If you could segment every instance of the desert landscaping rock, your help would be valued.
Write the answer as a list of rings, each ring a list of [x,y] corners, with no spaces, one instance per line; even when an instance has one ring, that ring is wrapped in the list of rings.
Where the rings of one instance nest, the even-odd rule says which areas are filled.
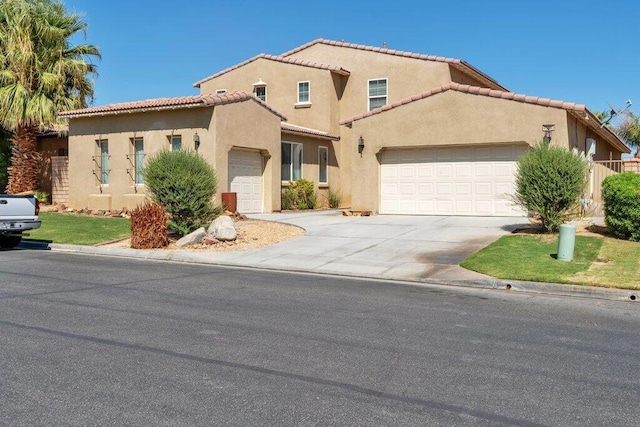
[[[215,233],[219,228],[234,227],[233,221],[230,216],[224,215],[220,215],[222,216],[219,216],[212,222],[207,231],[209,233]]]
[[[176,247],[181,247],[190,246],[194,244],[200,243],[207,234],[203,226],[193,232],[183,237],[176,242]]]
[[[208,230],[208,233],[214,235],[217,240],[224,241],[232,241],[236,240],[237,236],[237,232],[234,226],[233,221],[229,216],[224,215],[220,216],[213,221]]]
[[[220,241],[215,238],[215,236],[211,234],[207,234],[202,240],[201,243],[205,245],[213,245],[219,243]]]

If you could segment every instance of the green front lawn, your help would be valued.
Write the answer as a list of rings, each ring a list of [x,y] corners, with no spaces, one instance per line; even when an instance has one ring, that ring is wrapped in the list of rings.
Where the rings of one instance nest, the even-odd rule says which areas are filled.
[[[504,279],[612,287],[631,289],[640,289],[640,243],[625,241],[607,237],[591,236],[577,236],[573,262],[560,261],[554,258],[557,251],[558,235],[509,235],[501,238],[465,260],[460,265],[465,268],[499,278]]]
[[[42,222],[41,228],[28,232],[29,236],[24,238],[27,240],[40,240],[64,244],[93,245],[126,237],[130,235],[130,220],[125,218],[116,218],[78,215],[47,212],[43,212],[38,216]]]

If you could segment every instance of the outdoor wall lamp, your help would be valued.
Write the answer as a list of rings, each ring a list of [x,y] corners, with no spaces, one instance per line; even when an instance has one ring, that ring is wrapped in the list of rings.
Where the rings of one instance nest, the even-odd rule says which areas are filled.
[[[363,137],[361,135],[358,140],[358,152],[362,158],[362,154],[365,146]]]
[[[195,147],[196,152],[198,151],[200,144],[200,138],[197,132],[196,132],[193,137],[193,139]]]
[[[544,136],[543,140],[547,143],[551,141],[551,134],[554,130],[554,124],[543,124],[542,127],[543,133],[544,131]]]

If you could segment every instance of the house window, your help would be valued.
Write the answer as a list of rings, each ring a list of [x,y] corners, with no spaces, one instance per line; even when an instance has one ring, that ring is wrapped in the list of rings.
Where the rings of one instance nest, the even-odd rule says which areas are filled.
[[[254,89],[256,97],[257,97],[260,99],[264,102],[266,102],[267,93],[266,90],[266,86],[256,86]]]
[[[310,82],[308,81],[301,81],[303,82],[298,82],[298,98],[297,103],[310,103]]]
[[[319,173],[319,181],[318,179],[319,184],[328,184],[328,147],[320,146],[318,151],[319,159],[318,157]]]
[[[303,145],[299,143],[291,143],[283,142],[282,145],[281,178],[282,181],[293,181],[302,178]]]
[[[216,92],[216,94],[220,95],[225,94],[227,93],[227,89],[217,89]]]
[[[109,185],[109,161],[108,140],[99,140],[98,144],[100,152],[100,156],[99,160],[100,170],[99,177],[100,175],[100,185]]]
[[[368,111],[381,107],[387,104],[387,79],[373,79],[368,81]]]
[[[143,138],[134,138],[134,158],[135,180],[135,184],[140,185],[144,184],[144,147]]]
[[[171,151],[181,151],[182,149],[182,140],[180,135],[171,135],[170,138],[171,147]]]

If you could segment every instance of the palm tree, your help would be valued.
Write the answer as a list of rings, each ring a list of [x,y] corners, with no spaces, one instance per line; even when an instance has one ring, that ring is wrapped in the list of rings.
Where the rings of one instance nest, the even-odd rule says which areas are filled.
[[[1,0],[0,5],[0,125],[12,132],[12,165],[9,171],[8,193],[36,190],[38,182],[39,155],[36,150],[37,131],[55,127],[58,112],[86,107],[93,96],[93,83],[89,76],[96,76],[96,66],[84,58],[100,58],[100,51],[96,46],[86,44],[71,46],[70,38],[87,30],[87,25],[79,15],[67,13],[63,4],[56,0]]]
[[[616,131],[620,137],[622,139],[631,147],[636,149],[635,156],[636,158],[640,158],[640,116],[634,114],[630,112],[627,112],[622,122],[616,127]]]

